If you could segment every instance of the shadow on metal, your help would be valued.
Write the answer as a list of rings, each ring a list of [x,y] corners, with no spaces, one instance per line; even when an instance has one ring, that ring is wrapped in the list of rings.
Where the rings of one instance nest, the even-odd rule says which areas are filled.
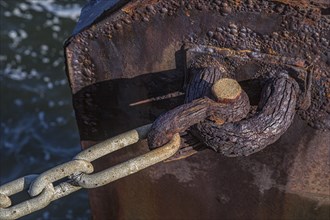
[[[185,78],[183,59],[176,55],[185,43],[189,43],[231,48],[235,50],[256,50],[279,57],[279,65],[285,61],[281,56],[305,59],[313,67],[312,104],[308,110],[299,112],[290,128],[279,140],[262,151],[247,157],[227,158],[208,150],[196,154],[188,158],[167,163],[158,164],[143,171],[100,188],[89,190],[90,200],[94,219],[310,219],[326,219],[330,216],[329,161],[329,114],[326,109],[329,104],[328,88],[329,74],[329,59],[326,52],[329,48],[329,43],[325,36],[329,36],[330,30],[325,13],[330,5],[324,1],[229,1],[225,3],[218,1],[132,1],[119,10],[109,14],[71,38],[66,45],[67,71],[73,94],[73,100],[83,148],[87,148],[94,143],[135,127],[152,122],[159,114],[183,103],[183,96],[170,97],[133,106],[130,104],[183,90]],[[249,66],[238,62],[229,63],[228,68],[235,73],[238,80],[246,80],[244,89],[250,88],[255,76],[251,71],[268,72],[267,65],[261,64],[248,70]],[[124,150],[95,162],[95,170],[101,170],[140,152],[136,149],[146,149],[146,142],[142,142],[140,147]],[[254,90],[247,93],[253,98]],[[238,66],[244,67],[235,72]]]

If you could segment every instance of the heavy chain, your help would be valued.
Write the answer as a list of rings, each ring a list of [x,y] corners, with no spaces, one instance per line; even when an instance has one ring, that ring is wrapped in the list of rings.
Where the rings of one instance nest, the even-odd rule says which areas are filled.
[[[39,175],[26,176],[6,184],[0,187],[0,219],[15,219],[41,209],[53,201],[70,194],[82,188],[96,188],[139,171],[145,168],[167,159],[175,154],[180,148],[180,134],[192,126],[196,125],[197,136],[203,143],[227,156],[245,156],[261,150],[278,139],[289,127],[294,117],[296,104],[297,88],[296,81],[285,73],[280,72],[265,84],[261,95],[259,112],[243,120],[250,111],[249,97],[241,88],[237,81],[222,77],[221,68],[217,67],[200,68],[190,84],[193,85],[192,93],[188,90],[187,95],[193,100],[167,112],[159,117],[153,124],[146,125],[119,135],[91,147],[81,152],[70,161],[50,169]],[[154,150],[132,159],[99,172],[93,173],[94,169],[91,162],[99,158],[146,138],[148,134],[148,147]],[[26,189],[32,198],[28,200],[13,206],[9,197]],[[214,100],[207,97],[198,97],[211,90]],[[70,179],[54,186],[52,184],[66,178]],[[207,85],[201,84],[201,79],[210,80]]]
[[[93,146],[81,152],[70,161],[50,169],[39,175],[33,175],[25,176],[4,185],[0,187],[0,219],[16,219],[41,209],[45,207],[54,201],[70,194],[82,188],[94,188],[102,186],[116,180],[137,172],[143,169],[167,159],[176,153],[180,147],[180,137],[178,134],[174,135],[171,141],[159,148],[117,165],[96,173],[92,173],[94,169],[91,162],[106,155],[137,142],[142,139],[145,139],[150,129],[151,124],[143,126],[116,136]],[[27,189],[32,198],[18,204],[12,206],[11,200],[9,197]],[[54,187],[53,183],[66,178],[70,179],[62,182]]]

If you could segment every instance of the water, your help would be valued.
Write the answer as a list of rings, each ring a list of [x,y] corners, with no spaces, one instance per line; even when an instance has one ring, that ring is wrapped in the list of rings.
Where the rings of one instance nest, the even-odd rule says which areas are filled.
[[[71,34],[79,16],[81,8],[88,1],[84,0],[69,0],[65,1],[45,0],[0,0],[1,14],[0,26],[1,24],[0,37],[1,47],[0,58],[1,66],[0,73],[1,91],[0,101],[1,109],[0,113],[1,125],[0,136],[1,140],[0,151],[0,184],[28,174],[40,173],[58,164],[68,161],[80,150],[78,133],[71,100],[71,95],[64,68],[63,43]],[[52,203],[47,208],[23,218],[24,219],[90,219],[90,212],[86,191],[81,191]]]

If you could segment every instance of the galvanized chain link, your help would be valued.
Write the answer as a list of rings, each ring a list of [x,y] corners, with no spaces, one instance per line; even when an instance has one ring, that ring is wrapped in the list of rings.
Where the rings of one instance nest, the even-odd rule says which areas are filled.
[[[50,169],[39,175],[33,175],[25,176],[10,182],[0,187],[0,219],[16,219],[41,209],[45,207],[53,201],[68,195],[82,188],[94,188],[102,186],[116,180],[137,172],[152,165],[167,159],[176,153],[180,146],[180,137],[177,133],[170,142],[159,148],[115,166],[104,170],[97,173],[91,174],[94,170],[93,166],[91,162],[99,158],[109,154],[115,151],[135,143],[142,139],[145,139],[152,124],[149,124],[144,126],[137,128],[114,137],[93,146],[79,153],[70,161]],[[12,206],[10,196],[26,190],[32,198],[18,204]],[[68,177],[70,179],[60,183],[54,187],[53,183]]]

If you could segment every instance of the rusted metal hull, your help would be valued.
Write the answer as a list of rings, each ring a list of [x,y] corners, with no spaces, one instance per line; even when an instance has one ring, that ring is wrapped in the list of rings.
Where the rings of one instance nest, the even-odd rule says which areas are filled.
[[[95,219],[137,219],[327,219],[329,215],[328,156],[322,153],[330,151],[326,144],[330,139],[324,133],[316,132],[312,129],[305,126],[303,122],[296,120],[289,132],[277,143],[269,147],[270,149],[252,156],[236,159],[222,157],[210,151],[205,151],[186,159],[157,165],[149,169],[116,182],[108,186],[90,191],[91,205]],[[99,168],[106,166],[118,158],[108,158],[98,164]],[[304,135],[296,134],[297,130],[305,133]],[[310,156],[318,151],[318,155]],[[129,155],[134,152],[124,152]]]
[[[92,210],[94,219],[327,219],[330,214],[329,163],[330,159],[329,104],[329,39],[321,40],[330,35],[329,22],[329,4],[325,1],[300,1],[248,2],[232,1],[223,3],[216,1],[183,2],[169,1],[148,1],[133,1],[71,38],[66,45],[67,70],[73,94],[73,100],[83,148],[87,148],[94,143],[117,134],[151,122],[160,114],[183,103],[183,95],[138,105],[131,104],[144,100],[183,90],[186,78],[184,68],[185,54],[182,48],[184,43],[211,45],[236,49],[257,50],[278,56],[283,56],[305,59],[310,65],[314,59],[318,66],[313,71],[313,81],[312,106],[306,111],[301,112],[287,132],[278,141],[262,151],[248,157],[228,158],[209,150],[204,151],[182,160],[159,164],[141,172],[102,187],[89,191]],[[132,148],[98,160],[95,165],[97,171],[137,154],[148,150],[145,141]],[[253,78],[253,73],[259,71],[261,67],[245,65],[235,74],[238,81]],[[305,27],[310,28],[309,32],[303,31]],[[301,39],[303,33],[305,38]]]

